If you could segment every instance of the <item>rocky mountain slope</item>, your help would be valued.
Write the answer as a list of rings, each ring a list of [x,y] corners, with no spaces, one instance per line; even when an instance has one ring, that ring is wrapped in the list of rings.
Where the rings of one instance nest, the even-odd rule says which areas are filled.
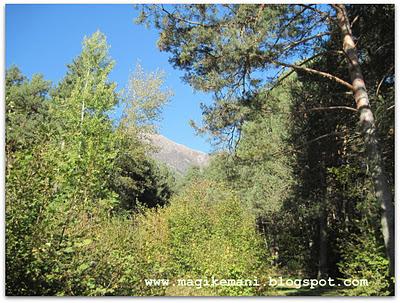
[[[148,135],[149,140],[156,146],[158,151],[152,154],[152,157],[159,161],[164,163],[180,174],[185,174],[189,167],[193,166],[202,167],[206,166],[208,164],[209,158],[208,154],[198,151],[194,150],[183,145],[175,142],[161,135],[157,134]]]

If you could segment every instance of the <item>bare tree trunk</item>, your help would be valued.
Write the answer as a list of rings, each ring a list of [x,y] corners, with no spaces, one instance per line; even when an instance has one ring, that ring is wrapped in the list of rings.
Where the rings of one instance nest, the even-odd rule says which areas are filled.
[[[327,219],[327,200],[328,196],[327,195],[328,191],[327,187],[326,172],[325,162],[323,161],[319,172],[321,185],[320,187],[322,191],[319,198],[320,202],[319,209],[319,251],[318,274],[318,279],[325,279],[328,274],[328,242]]]
[[[327,277],[327,272],[328,266],[327,262],[328,252],[327,246],[328,242],[327,235],[327,222],[326,201],[326,197],[323,197],[323,201],[321,201],[319,219],[319,254],[318,275],[318,279],[322,279]]]
[[[353,87],[355,101],[360,115],[360,123],[362,128],[368,161],[374,184],[375,194],[382,210],[381,221],[381,226],[387,254],[390,264],[390,275],[394,276],[394,203],[391,190],[389,186],[378,146],[375,122],[373,114],[369,104],[369,99],[358,58],[357,52],[353,38],[346,10],[343,4],[333,5],[337,13],[337,17],[343,40],[343,49],[347,57],[349,65],[349,72]]]

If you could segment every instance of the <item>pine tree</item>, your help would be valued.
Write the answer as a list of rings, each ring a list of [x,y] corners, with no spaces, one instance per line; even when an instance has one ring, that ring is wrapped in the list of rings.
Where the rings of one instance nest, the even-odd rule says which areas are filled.
[[[213,106],[203,108],[206,123],[205,130],[213,134],[228,137],[228,142],[235,142],[235,132],[240,131],[242,123],[247,119],[247,113],[243,109],[253,106],[260,88],[265,86],[274,87],[283,79],[278,77],[288,69],[299,73],[304,72],[317,76],[318,81],[333,81],[342,86],[345,91],[354,93],[367,151],[366,155],[370,166],[376,197],[382,207],[382,232],[384,236],[392,273],[394,268],[393,247],[394,234],[393,209],[393,199],[381,158],[374,119],[369,103],[351,32],[345,6],[309,5],[240,5],[236,4],[210,5],[145,6],[137,22],[154,24],[160,31],[159,48],[171,54],[170,61],[175,67],[185,71],[185,80],[195,88],[207,92],[214,92],[216,101]],[[315,58],[338,53],[344,60],[348,61],[351,83],[327,71],[322,71],[310,68],[306,65]],[[320,46],[334,32],[341,32],[343,36],[339,50],[325,51]]]

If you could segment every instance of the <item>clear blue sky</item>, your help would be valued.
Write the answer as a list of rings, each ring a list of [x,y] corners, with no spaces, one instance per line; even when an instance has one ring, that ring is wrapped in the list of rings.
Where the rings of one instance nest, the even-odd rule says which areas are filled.
[[[194,131],[188,124],[189,118],[201,123],[200,101],[209,103],[211,98],[204,94],[196,93],[186,84],[181,81],[182,72],[173,69],[168,62],[168,54],[159,52],[156,46],[158,35],[154,29],[147,29],[143,26],[134,24],[133,20],[137,17],[137,12],[132,5],[53,5],[49,4],[14,5],[8,4],[6,8],[6,68],[14,64],[18,66],[26,76],[30,77],[36,73],[41,73],[47,79],[57,83],[64,75],[66,71],[66,65],[81,52],[81,43],[84,36],[89,36],[97,30],[101,31],[107,36],[108,42],[111,46],[110,53],[112,58],[117,62],[110,78],[118,84],[119,89],[125,87],[129,75],[138,61],[146,71],[152,71],[159,68],[166,72],[166,85],[173,89],[175,94],[171,101],[164,110],[160,133],[177,142],[205,152],[210,152],[211,148],[206,139],[194,135]]]

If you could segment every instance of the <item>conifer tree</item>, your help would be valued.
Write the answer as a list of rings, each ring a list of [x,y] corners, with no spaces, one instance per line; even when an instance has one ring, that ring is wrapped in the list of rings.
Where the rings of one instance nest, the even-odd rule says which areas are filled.
[[[288,74],[288,69],[299,73],[304,72],[317,76],[318,81],[333,81],[342,86],[345,92],[353,93],[360,117],[366,150],[376,197],[382,208],[382,229],[392,274],[394,267],[394,212],[393,199],[381,158],[376,132],[376,127],[358,60],[358,55],[350,28],[351,24],[344,5],[269,5],[265,4],[249,5],[227,4],[220,5],[198,4],[200,5],[144,6],[138,19],[139,23],[152,23],[161,32],[158,44],[160,50],[171,53],[170,61],[175,67],[185,71],[184,79],[196,89],[215,93],[215,105],[203,108],[206,124],[203,130],[228,138],[229,143],[235,141],[235,133],[241,129],[241,125],[247,117],[246,108],[255,106],[260,87],[268,86],[272,88],[284,78],[283,73]],[[307,66],[313,59],[327,55],[339,55],[348,62],[350,82],[328,71],[320,71]],[[325,51],[320,46],[333,33],[342,33],[342,43],[336,49]]]

